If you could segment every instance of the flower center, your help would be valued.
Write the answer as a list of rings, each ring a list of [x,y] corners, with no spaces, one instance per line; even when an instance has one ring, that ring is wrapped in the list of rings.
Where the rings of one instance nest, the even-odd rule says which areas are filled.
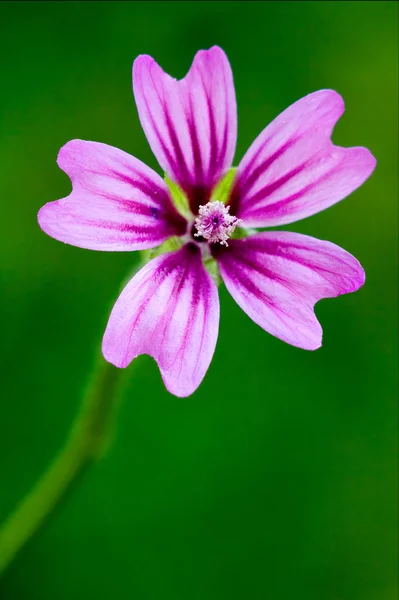
[[[195,219],[194,224],[197,231],[194,235],[196,237],[202,237],[210,243],[219,243],[222,245],[228,246],[227,240],[229,239],[237,225],[241,224],[241,220],[229,214],[230,206],[226,206],[221,202],[217,201],[213,201],[199,207],[198,217]]]

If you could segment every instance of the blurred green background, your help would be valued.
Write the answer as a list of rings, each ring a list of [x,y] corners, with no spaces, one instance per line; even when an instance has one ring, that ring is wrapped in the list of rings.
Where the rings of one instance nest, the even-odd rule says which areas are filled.
[[[313,353],[292,348],[259,329],[221,288],[221,326],[216,354],[204,382],[194,396],[183,400],[170,396],[163,387],[156,364],[148,356],[136,360],[118,415],[116,438],[108,454],[83,479],[37,537],[23,551],[0,583],[1,600],[80,600],[130,598],[141,600],[394,600],[397,596],[397,404],[398,4],[394,2],[4,2],[0,4],[1,99],[0,104],[1,290],[0,519],[4,519],[37,479],[63,443],[77,410],[112,306],[122,280],[137,261],[137,254],[92,252],[61,244],[43,234],[35,222],[38,209],[46,202],[68,195],[71,183],[55,163],[58,149],[72,138],[101,141],[121,148],[158,169],[139,124],[131,89],[131,64],[139,53],[150,53],[171,75],[183,77],[196,51],[218,43],[227,52],[234,72],[239,114],[239,135],[236,164],[256,135],[279,113],[298,98],[321,88],[335,88],[346,100],[346,112],[334,131],[334,141],[342,146],[365,145],[379,161],[374,176],[341,204],[287,228],[332,241],[354,254],[365,267],[368,282],[358,293],[320,302],[316,311],[324,329],[324,347]]]

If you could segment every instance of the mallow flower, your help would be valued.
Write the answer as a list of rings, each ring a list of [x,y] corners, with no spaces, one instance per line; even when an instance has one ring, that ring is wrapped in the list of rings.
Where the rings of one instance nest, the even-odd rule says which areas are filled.
[[[82,248],[105,251],[134,251],[160,247],[152,258],[127,284],[113,307],[101,346],[106,360],[122,369],[143,352],[152,356],[158,363],[167,390],[180,397],[191,395],[202,381],[214,353],[219,327],[219,300],[214,268],[216,262],[219,276],[236,302],[257,325],[285,342],[310,351],[319,348],[322,340],[322,329],[313,310],[318,300],[355,291],[365,283],[364,269],[352,255],[330,242],[280,230],[258,232],[254,229],[286,225],[328,208],[358,188],[372,174],[376,159],[363,147],[342,148],[333,144],[330,138],[335,124],[345,110],[342,98],[334,91],[326,89],[312,93],[294,103],[261,132],[235,169],[231,169],[236,146],[237,116],[235,92],[229,60],[220,48],[197,52],[188,74],[179,81],[166,74],[151,56],[140,55],[133,64],[133,88],[140,121],[150,145],[164,173],[165,179],[134,157],[114,147],[95,142],[72,140],[59,151],[58,166],[69,175],[74,189],[68,197],[47,204],[39,211],[39,224],[47,234],[60,241]],[[171,238],[176,249],[168,252],[164,242]]]

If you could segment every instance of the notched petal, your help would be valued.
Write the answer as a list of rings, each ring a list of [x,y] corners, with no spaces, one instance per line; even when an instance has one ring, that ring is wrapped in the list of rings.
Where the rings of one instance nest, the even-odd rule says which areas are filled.
[[[219,320],[219,303],[216,285],[203,266],[200,252],[196,245],[189,243],[180,250],[157,257],[139,271],[125,287],[112,310],[103,340],[103,354],[108,361],[121,368],[125,367],[139,354],[149,354],[157,361],[166,387],[173,394],[180,397],[188,396],[194,392],[201,382],[210,364],[217,340]]]
[[[279,231],[262,233],[240,240],[230,240],[229,248],[214,248],[214,254],[218,262],[221,276],[228,290],[238,304],[254,322],[273,335],[292,345],[313,351],[322,345],[322,329],[314,313],[314,304],[322,298],[328,298],[355,291],[361,287],[365,280],[364,272],[358,261],[346,251],[332,243],[299,234]]]
[[[136,59],[133,66],[133,87],[140,120],[150,145],[162,168],[185,192],[189,198],[191,210],[196,214],[199,206],[209,201],[211,190],[221,176],[230,168],[235,151],[237,131],[237,112],[234,85],[231,69],[225,53],[219,47],[214,47],[209,50],[198,52],[187,75],[181,80],[177,81],[164,72],[160,66],[149,56],[143,55]]]
[[[376,160],[366,148],[359,147],[345,148],[334,145],[330,139],[334,126],[344,111],[343,99],[333,90],[321,90],[302,98],[279,115],[256,139],[239,164],[230,201],[232,212],[241,218],[246,226],[255,227],[278,226],[296,221],[321,211],[343,199],[365,182],[375,168]]]
[[[40,226],[47,234],[56,239],[72,245],[95,250],[120,251],[141,250],[157,246],[171,236],[184,234],[186,229],[186,221],[174,208],[168,189],[162,178],[140,161],[120,150],[104,144],[79,140],[74,140],[67,143],[59,152],[58,165],[69,175],[74,189],[68,197],[46,204],[39,212],[38,219]]]

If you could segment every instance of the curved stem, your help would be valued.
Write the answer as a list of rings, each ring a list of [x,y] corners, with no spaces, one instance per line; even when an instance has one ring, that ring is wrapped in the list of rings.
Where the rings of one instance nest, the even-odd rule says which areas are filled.
[[[119,385],[123,372],[104,360],[102,355],[98,361],[85,395],[81,410],[77,417],[64,447],[48,469],[0,528],[0,578],[17,554],[40,528],[82,472],[106,450],[112,433],[114,410],[119,394]],[[141,251],[141,260],[130,275],[129,279],[151,259],[151,251]]]
[[[109,439],[110,429],[115,403],[117,386],[121,371],[108,363],[101,357],[98,363],[87,391],[81,411],[77,418],[64,448],[32,490],[21,502],[0,529],[0,575],[4,572],[19,551],[38,530],[84,468],[99,456]]]

